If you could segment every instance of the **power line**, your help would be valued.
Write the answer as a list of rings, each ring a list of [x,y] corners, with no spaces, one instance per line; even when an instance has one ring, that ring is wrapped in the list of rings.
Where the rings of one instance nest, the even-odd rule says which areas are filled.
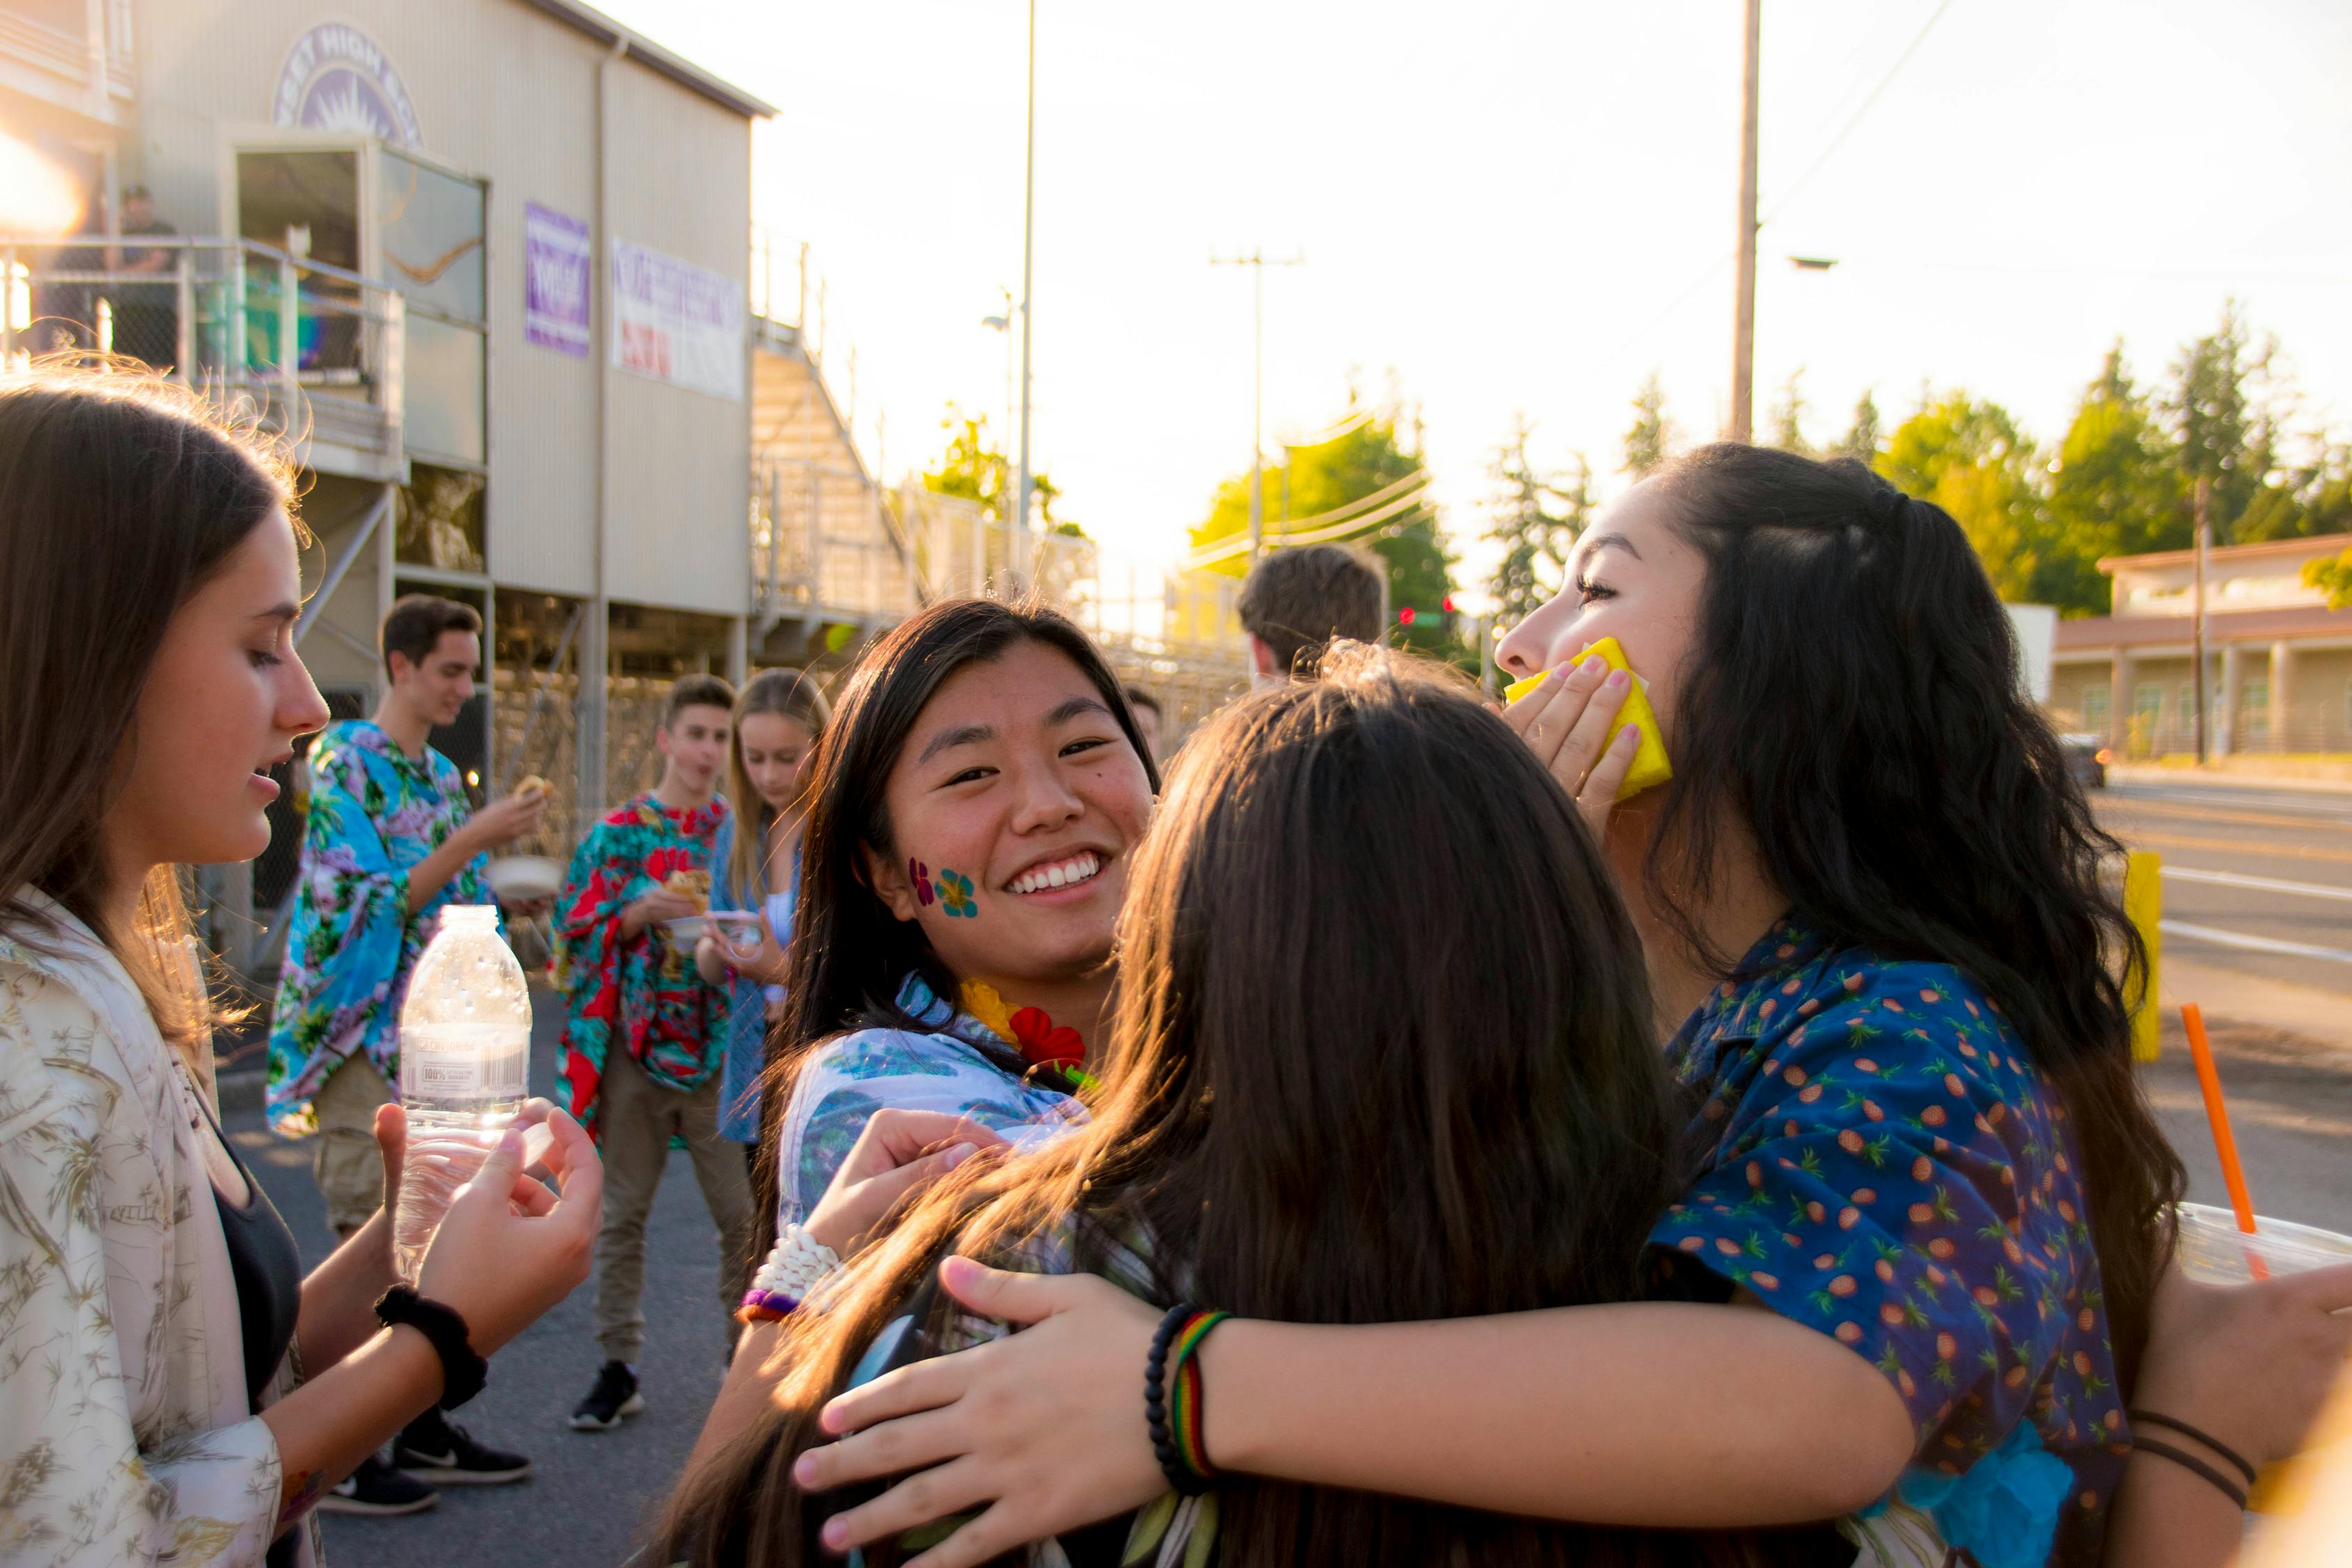
[[[1953,0],[1943,0],[1842,128],[1793,184],[1780,194],[1771,211],[1758,222],[1759,230],[1769,225],[1785,210],[1799,191],[1819,172],[1867,114],[1953,4]]]

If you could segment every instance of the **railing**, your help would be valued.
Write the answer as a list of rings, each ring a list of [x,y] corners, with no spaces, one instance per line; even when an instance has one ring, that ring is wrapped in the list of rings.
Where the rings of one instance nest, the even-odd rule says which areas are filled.
[[[135,89],[131,0],[108,0],[100,12],[103,37],[93,41],[86,0],[38,0],[30,5],[20,2],[0,10],[0,58],[11,58],[56,77],[74,89],[89,89],[102,70],[105,89],[110,96],[129,98]]]
[[[254,241],[157,236],[57,239],[0,236],[0,367],[21,368],[35,353],[99,350],[137,360],[179,382],[226,397],[250,396],[267,422],[313,451],[325,445],[347,449],[372,477],[385,477],[402,459],[404,301],[398,292],[365,277]]]

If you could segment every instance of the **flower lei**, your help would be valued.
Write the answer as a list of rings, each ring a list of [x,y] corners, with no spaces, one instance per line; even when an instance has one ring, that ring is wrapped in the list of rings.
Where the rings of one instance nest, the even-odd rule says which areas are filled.
[[[1083,1070],[1084,1047],[1080,1033],[1071,1026],[1055,1025],[1045,1010],[1030,1005],[1013,1010],[994,988],[982,982],[965,982],[960,987],[959,999],[961,1009],[1017,1051],[1034,1067],[1049,1069],[1066,1079],[1081,1092],[1093,1089],[1097,1079]]]

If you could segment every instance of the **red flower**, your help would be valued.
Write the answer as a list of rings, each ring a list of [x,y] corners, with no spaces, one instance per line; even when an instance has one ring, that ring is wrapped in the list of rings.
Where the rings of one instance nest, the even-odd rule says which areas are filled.
[[[647,855],[645,864],[645,875],[656,883],[665,882],[675,871],[698,869],[695,855],[688,849],[675,847],[666,847],[653,850]]]
[[[1078,1031],[1067,1026],[1056,1026],[1043,1009],[1029,1005],[1013,1012],[1009,1019],[1024,1058],[1034,1064],[1075,1068],[1084,1063],[1084,1046]]]

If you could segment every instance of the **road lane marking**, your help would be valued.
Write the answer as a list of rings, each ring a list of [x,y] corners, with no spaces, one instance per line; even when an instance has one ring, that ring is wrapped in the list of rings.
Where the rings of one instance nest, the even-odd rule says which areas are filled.
[[[2186,881],[2283,893],[2296,896],[2352,902],[2352,887],[2315,884],[2280,879],[2225,871],[2204,870],[2168,865],[2161,868],[2162,876]]]
[[[2352,826],[2352,816],[2315,811],[2300,816],[2275,816],[2268,811],[2206,811],[2148,799],[2118,799],[2109,803],[2118,811],[2146,811],[2156,816],[2184,816],[2196,823],[2240,823],[2250,827],[2330,827],[2340,832]]]
[[[2258,843],[2163,834],[2121,834],[2116,836],[2127,845],[2163,847],[2206,849],[2273,858],[2316,859],[2352,865],[2352,850],[2334,850],[2310,847],[2273,847]]]
[[[2158,927],[2164,934],[2232,949],[2352,964],[2352,952],[2231,931],[2182,921],[2163,921]]]

